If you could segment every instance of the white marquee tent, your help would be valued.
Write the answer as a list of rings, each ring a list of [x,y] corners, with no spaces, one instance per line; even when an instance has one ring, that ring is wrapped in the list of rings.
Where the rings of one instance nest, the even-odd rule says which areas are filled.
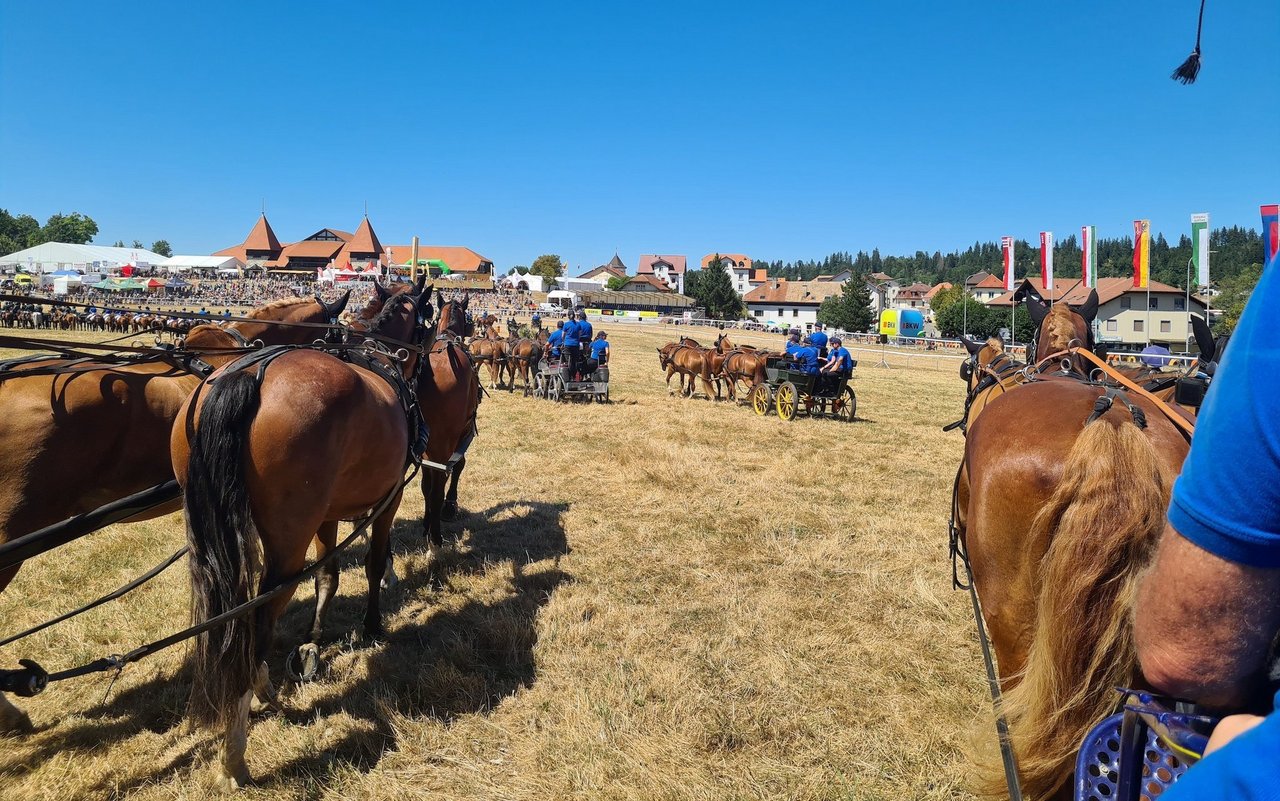
[[[137,266],[155,265],[165,260],[162,255],[140,248],[121,248],[88,244],[76,244],[49,242],[0,256],[0,268],[12,269],[18,267],[33,273],[53,272],[64,268],[80,268],[90,271],[130,264]]]
[[[195,271],[207,273],[220,272],[227,275],[231,271],[239,272],[245,268],[245,264],[234,256],[198,256],[177,255],[161,260],[156,266],[172,273]]]

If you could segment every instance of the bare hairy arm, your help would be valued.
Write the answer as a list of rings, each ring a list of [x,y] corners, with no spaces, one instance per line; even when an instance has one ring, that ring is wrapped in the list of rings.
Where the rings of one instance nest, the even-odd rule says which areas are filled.
[[[1258,688],[1265,675],[1267,652],[1273,637],[1280,628],[1280,570],[1254,568],[1227,561],[1197,546],[1167,524],[1152,566],[1140,581],[1133,630],[1144,677],[1159,691],[1223,709],[1239,708]]]

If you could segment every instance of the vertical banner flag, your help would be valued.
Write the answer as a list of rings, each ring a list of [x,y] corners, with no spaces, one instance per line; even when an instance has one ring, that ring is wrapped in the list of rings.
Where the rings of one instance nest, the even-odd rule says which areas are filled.
[[[1007,291],[1014,291],[1014,241],[1012,237],[1008,236],[1002,236],[1001,242],[1004,270],[1004,289]]]
[[[1150,220],[1134,220],[1134,249],[1133,262],[1134,272],[1133,287],[1143,289],[1149,288],[1150,250]]]
[[[1095,288],[1097,284],[1097,253],[1096,226],[1087,225],[1082,227],[1082,282],[1085,288]]]
[[[1267,269],[1276,265],[1280,251],[1280,205],[1274,204],[1261,207],[1263,227],[1263,234],[1264,256],[1263,267],[1264,273]]]
[[[1209,282],[1209,216],[1206,212],[1191,215],[1193,256],[1197,271],[1197,286],[1208,286]]]
[[[1046,291],[1052,292],[1054,287],[1053,264],[1054,237],[1052,231],[1040,232],[1042,272],[1042,283]]]

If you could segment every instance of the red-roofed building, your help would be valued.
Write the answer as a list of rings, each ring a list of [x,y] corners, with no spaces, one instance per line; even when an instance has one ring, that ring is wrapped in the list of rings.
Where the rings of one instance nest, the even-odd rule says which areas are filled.
[[[640,256],[637,275],[641,276],[648,275],[654,276],[666,283],[669,288],[683,295],[684,287],[684,279],[687,269],[687,258],[682,255],[655,255],[645,254]]]

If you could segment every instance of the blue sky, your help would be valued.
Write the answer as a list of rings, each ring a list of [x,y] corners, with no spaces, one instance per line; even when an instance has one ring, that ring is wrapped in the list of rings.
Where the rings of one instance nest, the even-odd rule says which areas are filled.
[[[1149,216],[1155,229],[1173,237],[1189,228],[1189,213],[1209,210],[1213,223],[1258,226],[1258,205],[1280,199],[1280,3],[1208,0],[1201,79],[1185,88],[1167,77],[1194,45],[1197,0],[1047,3],[1025,2],[528,4],[524,3],[21,3],[0,1],[0,207],[44,218],[57,211],[83,211],[100,222],[99,242],[168,239],[179,253],[206,253],[242,240],[264,201],[277,235],[290,242],[325,226],[354,230],[365,206],[382,241],[468,245],[505,268],[553,251],[583,270],[619,253],[633,271],[639,253],[741,252],[764,259],[820,258],[833,250],[945,251],[1010,234],[1032,240],[1045,228],[1062,238],[1091,222],[1103,236],[1131,236],[1133,218]]]

